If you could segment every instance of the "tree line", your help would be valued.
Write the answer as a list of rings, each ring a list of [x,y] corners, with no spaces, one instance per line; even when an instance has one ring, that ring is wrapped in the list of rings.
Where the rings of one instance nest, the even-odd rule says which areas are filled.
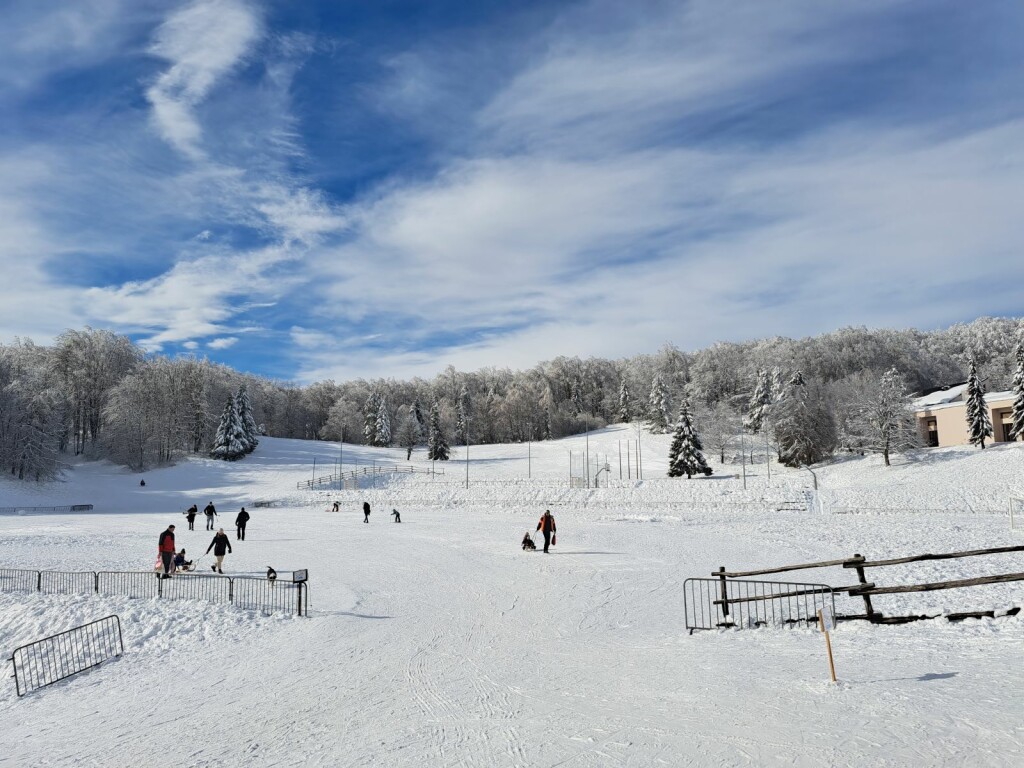
[[[260,435],[405,447],[408,455],[423,446],[431,458],[446,457],[451,445],[554,439],[617,422],[643,421],[652,431],[672,432],[683,404],[706,449],[726,462],[734,454],[737,433],[764,434],[786,463],[811,463],[842,449],[890,453],[917,435],[877,427],[888,423],[892,404],[922,390],[965,381],[972,362],[982,385],[990,391],[1010,389],[1020,375],[1016,347],[1024,327],[1021,319],[983,318],[936,331],[848,328],[804,339],[776,337],[736,343],[720,343],[689,353],[667,343],[659,352],[618,359],[558,357],[521,371],[493,367],[463,373],[450,366],[433,379],[324,381],[303,386],[239,372],[201,358],[147,355],[127,337],[99,329],[67,330],[49,347],[22,340],[0,347],[0,464],[15,477],[42,481],[56,477],[70,456],[106,458],[138,470],[213,450],[228,399],[245,388],[250,417]]]

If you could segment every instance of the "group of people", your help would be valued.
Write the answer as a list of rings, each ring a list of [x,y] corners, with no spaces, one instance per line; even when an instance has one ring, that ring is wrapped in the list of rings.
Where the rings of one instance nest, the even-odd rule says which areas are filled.
[[[186,549],[176,550],[174,525],[170,525],[160,536],[158,544],[159,560],[158,566],[164,571],[159,578],[169,578],[173,570],[193,570],[193,561],[187,560]],[[225,556],[233,551],[228,537],[223,528],[218,529],[204,554],[208,554],[212,549],[216,562],[210,566],[215,573],[223,573],[222,567]],[[244,540],[250,516],[243,505],[235,520],[237,540]],[[219,515],[212,501],[203,510],[207,523],[206,531],[214,530],[214,518]],[[189,525],[189,530],[194,530],[194,521],[198,514],[198,507],[194,504],[184,513]]]
[[[557,540],[556,533],[557,529],[555,519],[550,510],[546,510],[539,520],[536,530],[542,533],[544,540],[543,553],[549,553],[549,547],[555,545]],[[531,536],[529,531],[527,531],[522,541],[521,545],[523,550],[536,550],[536,545]]]
[[[371,507],[369,502],[364,501],[363,505],[364,523],[369,523],[369,517],[371,513]],[[401,523],[401,516],[398,510],[393,508],[391,516],[395,517],[394,522]],[[340,502],[335,501],[333,504],[333,511],[337,512],[340,508]]]

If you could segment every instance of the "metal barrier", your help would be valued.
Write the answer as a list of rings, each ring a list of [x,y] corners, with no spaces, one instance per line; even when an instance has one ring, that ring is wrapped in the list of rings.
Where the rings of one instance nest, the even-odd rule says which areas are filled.
[[[22,696],[27,692],[48,686],[123,654],[124,648],[119,616],[111,615],[98,620],[25,645],[15,649],[10,659],[13,664],[17,695]]]
[[[686,627],[691,634],[695,629],[742,628],[764,626],[786,627],[802,623],[812,624],[817,621],[817,611],[826,606],[835,611],[834,591],[828,585],[818,584],[688,578],[684,581],[683,588]]]
[[[6,507],[0,507],[0,514],[8,514],[44,512],[67,512],[90,511],[95,507],[91,504],[81,504],[77,505],[53,506],[28,506]]]
[[[0,591],[10,592],[27,591],[35,592],[39,590],[40,573],[38,571],[17,569],[0,568]]]
[[[39,591],[51,594],[84,594],[96,592],[96,574],[89,572],[69,572],[43,571],[39,574]]]
[[[273,580],[256,577],[235,577],[187,572],[178,573],[169,579],[158,578],[161,574],[153,572],[74,572],[38,571],[0,568],[0,592],[40,592],[52,594],[98,594],[108,596],[122,596],[139,599],[200,600],[217,604],[232,604],[240,608],[268,612],[282,611],[308,617],[308,582],[296,583],[279,579]]]

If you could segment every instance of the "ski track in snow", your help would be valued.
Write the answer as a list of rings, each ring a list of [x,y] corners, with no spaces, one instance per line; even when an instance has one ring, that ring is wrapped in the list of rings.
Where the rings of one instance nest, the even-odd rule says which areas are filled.
[[[138,477],[104,464],[82,464],[49,494],[2,480],[0,491],[12,504],[93,502],[98,510],[85,515],[0,515],[0,567],[82,570],[150,568],[158,533],[172,521],[191,558],[200,557],[211,537],[200,519],[191,533],[177,510],[214,498],[235,550],[224,563],[231,574],[310,568],[312,618],[266,615],[198,602],[0,592],[0,651],[5,659],[19,645],[114,612],[123,619],[125,656],[18,700],[11,680],[0,686],[0,766],[278,765],[283,766],[890,766],[923,765],[1017,766],[1024,763],[1024,617],[882,626],[845,623],[832,636],[840,684],[829,684],[823,637],[812,629],[684,632],[682,582],[718,568],[751,568],[864,553],[872,558],[1024,543],[1002,515],[972,513],[953,505],[958,497],[996,504],[992,471],[1022,476],[1024,445],[981,452],[945,451],[938,460],[884,474],[872,457],[818,470],[825,491],[885,500],[889,481],[897,498],[952,512],[821,515],[770,509],[807,482],[807,473],[781,473],[744,493],[735,481],[670,483],[585,491],[499,480],[518,471],[496,460],[520,446],[479,447],[482,463],[493,459],[494,483],[461,490],[455,482],[413,476],[362,492],[295,491],[312,450],[329,463],[332,447],[268,438],[251,458],[232,465],[199,460],[148,473],[145,494],[136,489]],[[1005,608],[1024,604],[1020,582],[965,590],[876,597],[876,607],[890,614]],[[879,583],[936,580],[1018,570],[1024,558],[1004,555],[880,569]],[[553,498],[560,542],[550,554],[521,552],[517,543]],[[533,448],[534,469],[564,461],[566,440]],[[245,542],[234,542],[233,517],[241,503],[253,514]],[[799,574],[799,581],[838,580],[835,570]],[[758,499],[766,508],[729,509],[729,499]],[[370,526],[360,523],[363,497],[375,505]],[[291,506],[253,509],[254,499],[280,499]],[[402,525],[387,518],[392,505],[402,509]],[[342,513],[325,512],[334,497],[342,500]],[[857,600],[836,607],[857,611]]]

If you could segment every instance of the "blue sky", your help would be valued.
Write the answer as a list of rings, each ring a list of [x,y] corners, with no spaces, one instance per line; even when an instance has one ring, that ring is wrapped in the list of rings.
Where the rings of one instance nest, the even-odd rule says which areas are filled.
[[[292,380],[430,376],[446,367],[525,366],[560,355],[617,357],[654,351],[667,341],[686,349],[777,334],[805,336],[847,325],[933,328],[989,314],[1021,315],[1024,167],[1024,9],[1015,3],[907,2],[516,2],[284,1],[4,0],[0,45],[0,342],[19,336],[46,343],[68,326],[117,329],[153,352],[201,354],[241,369]]]

